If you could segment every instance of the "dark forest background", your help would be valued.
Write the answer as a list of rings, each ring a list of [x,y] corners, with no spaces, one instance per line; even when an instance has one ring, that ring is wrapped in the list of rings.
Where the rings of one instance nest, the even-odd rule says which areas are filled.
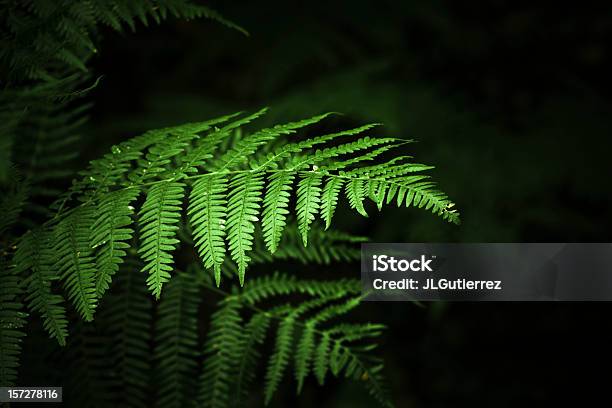
[[[99,54],[92,62],[95,75],[105,75],[91,97],[95,103],[81,156],[83,163],[106,152],[111,145],[147,129],[209,118],[215,115],[270,106],[267,125],[331,110],[344,113],[334,124],[385,123],[382,134],[419,140],[408,148],[420,162],[437,165],[433,174],[461,211],[463,224],[457,228],[424,211],[391,208],[366,219],[347,215],[338,225],[350,232],[366,235],[378,242],[611,242],[610,182],[611,126],[610,88],[612,9],[606,1],[599,7],[506,1],[466,2],[440,1],[410,2],[380,1],[230,1],[207,1],[209,5],[251,32],[249,37],[209,21],[173,21],[127,34],[104,33]],[[389,325],[381,351],[385,358],[392,394],[398,406],[505,406],[545,404],[565,393],[577,392],[573,381],[601,362],[610,344],[606,333],[610,304],[530,303],[433,303],[420,306],[407,303],[365,303],[360,317]],[[363,392],[350,383],[332,383],[321,389],[310,383],[299,398],[294,396],[294,384],[287,381],[277,404],[296,406],[372,406]],[[347,266],[348,274],[358,276],[358,265]]]

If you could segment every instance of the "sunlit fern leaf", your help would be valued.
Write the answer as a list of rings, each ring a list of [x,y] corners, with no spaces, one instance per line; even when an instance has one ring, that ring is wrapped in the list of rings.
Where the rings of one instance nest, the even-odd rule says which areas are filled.
[[[217,311],[212,315],[210,328],[204,348],[205,358],[200,383],[200,390],[199,401],[203,406],[215,408],[227,407],[235,385],[238,366],[239,357],[244,350],[241,349],[243,332],[242,321],[239,313],[241,305],[237,298],[230,296],[220,303]]]
[[[221,267],[225,254],[225,244],[223,239],[225,235],[225,222],[227,215],[227,201],[226,197],[227,187],[227,180],[224,176],[216,174],[201,178],[194,183],[190,196],[188,212],[195,244],[206,268],[213,268],[216,283],[218,287],[221,279]]]
[[[298,223],[298,228],[300,232],[304,246],[308,245],[308,233],[310,225],[315,218],[315,214],[319,212],[321,201],[321,188],[322,174],[314,172],[301,173],[301,179],[298,185],[296,210]]]
[[[53,239],[55,243],[54,251],[57,261],[54,267],[57,269],[68,293],[68,297],[72,302],[80,315],[87,321],[92,321],[97,302],[95,283],[96,268],[95,261],[89,239],[91,226],[94,222],[94,208],[89,205],[78,207],[58,224]]]
[[[213,131],[203,134],[202,133],[209,130],[215,125],[225,122],[239,115],[239,113],[227,115],[208,121],[193,124],[192,132],[199,135],[196,139],[194,145],[184,156],[180,158],[181,165],[177,172],[186,174],[193,173],[197,173],[200,168],[205,165],[208,160],[213,158],[215,150],[219,149],[220,144],[230,139],[230,137],[228,137],[236,125],[236,121],[230,123],[222,128],[215,127]]]
[[[281,240],[283,231],[286,225],[286,219],[290,212],[288,209],[292,182],[295,178],[295,174],[287,171],[281,171],[272,174],[269,178],[264,201],[264,206],[262,222],[263,238],[270,253],[275,253]]]
[[[306,150],[319,145],[324,145],[344,136],[353,136],[364,132],[379,124],[369,124],[360,127],[315,137],[297,142],[283,144],[277,147],[273,151],[263,155],[257,160],[255,167],[259,169],[272,168],[276,168],[285,163],[287,167],[302,168],[302,165],[296,165],[296,158],[303,158],[298,154]],[[321,120],[330,114],[326,114],[309,119]]]
[[[321,208],[321,215],[325,223],[325,230],[329,228],[338,203],[338,197],[345,180],[337,177],[329,177],[323,190]]]
[[[243,285],[247,265],[250,259],[246,253],[252,249],[253,241],[253,235],[255,230],[254,223],[258,221],[262,191],[264,186],[262,173],[248,172],[240,174],[234,176],[230,183],[230,187],[227,224],[229,248],[232,258],[238,266],[238,271],[240,284]]]
[[[363,202],[365,198],[365,187],[363,179],[351,179],[347,184],[345,188],[346,194],[349,201],[349,206],[357,211],[357,212],[365,217],[369,216],[368,215],[364,207]]]
[[[127,243],[132,239],[133,230],[131,227],[133,223],[132,216],[134,209],[131,204],[141,192],[137,189],[123,189],[111,193],[104,196],[96,208],[95,219],[91,233],[91,244],[93,248],[97,248],[96,257],[97,272],[96,277],[96,293],[100,299],[110,285],[112,277],[116,273],[126,254],[125,250],[131,246]]]
[[[363,161],[371,161],[383,153],[397,147],[398,141],[392,138],[377,138],[363,137],[354,141],[335,146],[317,150],[313,154],[304,156],[296,157],[290,163],[292,168],[305,170],[310,166],[318,165],[322,170],[329,171],[336,171],[344,169]],[[352,155],[363,151],[363,154],[347,159],[341,159],[346,155]],[[384,147],[370,151],[368,150],[384,144]]]
[[[157,380],[157,392],[156,396],[159,406],[168,407],[182,407],[190,402],[196,386],[197,364],[200,353],[198,348],[197,311],[200,299],[198,286],[193,284],[194,276],[189,272],[179,272],[169,283],[160,300],[158,311],[158,317],[155,327],[155,346],[153,356],[155,363],[155,372]]]
[[[181,214],[181,208],[184,191],[184,184],[179,182],[165,181],[156,184],[147,192],[147,197],[139,213],[140,236],[141,244],[138,252],[145,263],[143,271],[148,273],[147,285],[156,298],[160,297],[162,285],[170,279],[170,273],[173,269],[173,258],[171,253],[175,248],[179,240],[175,238],[177,229],[177,224]]]
[[[52,282],[60,279],[53,267],[54,256],[48,231],[34,230],[28,234],[19,242],[14,261],[18,272],[26,276],[22,284],[27,293],[26,301],[30,310],[40,314],[43,322],[44,329],[62,346],[66,344],[67,330],[68,321],[66,317],[66,312],[63,304],[64,300],[62,296],[52,292]]]
[[[263,157],[251,159],[244,156],[257,151],[265,151],[265,147],[285,134],[291,134],[301,127],[321,121],[325,115],[257,131],[240,138],[235,144],[228,144],[229,151],[215,152],[221,159],[202,159],[213,153],[207,148],[190,157],[199,146],[218,146],[217,141],[263,114],[265,109],[235,120],[233,114],[210,121],[150,131],[113,148],[120,157],[123,151],[129,159],[126,163],[112,156],[106,165],[92,167],[90,174],[99,174],[81,180],[85,184],[75,190],[74,199],[81,202],[100,201],[113,191],[134,188],[149,189],[149,195],[156,194],[166,186],[185,181],[194,185],[187,206],[192,229],[196,234],[196,244],[206,266],[213,269],[216,280],[220,280],[220,266],[227,250],[236,264],[240,282],[244,283],[245,272],[250,261],[256,225],[261,224],[264,241],[270,252],[278,251],[286,224],[294,211],[303,243],[308,243],[308,234],[315,216],[321,214],[328,228],[342,195],[348,198],[350,207],[363,215],[367,215],[364,203],[369,196],[380,207],[390,200],[388,195],[395,195],[399,203],[424,208],[450,221],[458,222],[458,215],[451,208],[453,203],[429,182],[422,181],[425,176],[410,174],[427,170],[427,166],[404,162],[409,156],[400,156],[377,166],[366,163],[405,143],[393,138],[372,138],[363,135],[372,125],[316,137],[279,147]],[[161,270],[155,269],[149,283],[159,291],[164,280],[168,280],[175,241],[159,255],[149,246],[157,240],[151,239],[146,242],[149,258],[144,268],[162,264]],[[148,197],[140,214],[148,213],[150,224],[140,227],[155,230],[154,213],[150,211],[154,202]],[[97,173],[108,165],[121,169],[118,175],[111,171],[111,178]],[[356,135],[359,139],[336,145],[327,144],[339,137],[351,137]],[[179,220],[182,209],[174,205],[172,211],[160,212]],[[288,208],[294,193],[297,197],[297,208],[293,211]],[[232,119],[221,128],[211,128],[210,123],[222,123]],[[297,193],[292,192],[293,182],[299,174]],[[259,219],[263,190],[265,194],[261,223]],[[319,257],[329,259],[332,255],[322,249]],[[172,221],[172,231],[179,227]],[[97,184],[102,185],[100,190],[94,189]],[[311,151],[318,144],[322,148]]]
[[[7,261],[2,257],[0,261],[0,373],[0,386],[14,386],[17,379],[17,371],[22,348],[22,339],[25,335],[24,328],[27,314],[23,310],[23,306],[20,299],[22,292],[17,271],[9,265]]]
[[[249,135],[238,142],[235,148],[224,154],[219,161],[219,169],[224,170],[231,169],[248,162],[248,158],[255,153],[260,147],[277,138],[281,135],[286,135],[294,133],[299,129],[309,125],[317,123],[331,114],[327,113],[299,121],[280,125],[260,130]],[[277,157],[272,155],[268,161],[262,165],[256,166],[260,169],[263,169],[274,162],[272,159]],[[267,108],[260,111],[255,114],[260,115],[266,112]]]
[[[130,180],[134,183],[139,184],[157,178],[165,173],[169,173],[169,178],[176,177],[178,172],[167,169],[174,159],[184,154],[191,144],[198,136],[189,125],[184,127],[177,127],[160,130],[163,134],[163,138],[150,146],[142,159],[138,159],[139,167],[136,171],[130,174]]]

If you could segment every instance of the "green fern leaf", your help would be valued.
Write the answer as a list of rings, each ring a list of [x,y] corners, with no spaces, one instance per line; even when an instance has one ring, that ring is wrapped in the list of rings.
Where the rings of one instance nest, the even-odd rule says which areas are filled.
[[[29,273],[22,283],[27,292],[26,300],[30,309],[40,314],[43,320],[44,327],[51,337],[56,339],[60,345],[64,346],[66,342],[68,322],[66,318],[66,312],[63,304],[64,300],[61,295],[53,294],[51,286],[52,282],[60,278],[55,274],[52,267],[54,255],[49,240],[49,234],[43,231],[33,231],[25,236],[19,244],[15,256],[15,262],[18,273]]]
[[[321,215],[325,222],[325,228],[326,230],[330,227],[332,219],[336,209],[338,201],[338,196],[341,190],[344,183],[344,180],[338,177],[329,177],[327,181],[323,190],[322,200],[321,207]]]
[[[349,204],[352,209],[356,209],[358,213],[365,217],[369,216],[368,215],[364,208],[363,203],[365,196],[365,185],[363,180],[359,179],[351,179],[347,184],[345,190],[346,195],[349,201]]]
[[[230,188],[227,225],[228,233],[229,249],[233,259],[238,266],[238,271],[240,284],[244,286],[244,279],[246,268],[250,259],[246,253],[252,249],[253,242],[254,224],[258,220],[263,184],[263,177],[261,173],[248,172],[236,175],[232,179],[230,183]]]
[[[162,285],[170,279],[170,273],[173,268],[173,259],[171,254],[179,240],[175,238],[179,219],[184,191],[184,183],[166,181],[154,185],[149,191],[146,199],[139,213],[140,234],[141,244],[139,252],[145,264],[143,271],[148,273],[147,285],[156,298],[160,297]]]
[[[319,211],[321,200],[321,187],[322,175],[315,172],[301,173],[302,178],[298,185],[297,196],[297,203],[296,207],[298,223],[298,228],[300,232],[304,246],[307,246],[308,242],[308,232],[310,228],[310,225]]]
[[[90,244],[90,228],[94,221],[94,208],[90,206],[81,206],[60,222],[56,229],[55,244],[54,251],[58,260],[54,268],[58,270],[68,292],[68,298],[72,301],[80,315],[87,321],[92,321],[97,302],[95,283],[96,270],[95,261]]]
[[[275,253],[281,240],[283,231],[286,225],[286,220],[287,216],[290,212],[288,209],[291,189],[291,185],[295,177],[293,173],[285,171],[279,171],[270,176],[268,185],[265,196],[262,225],[264,240],[270,253]]]
[[[129,204],[137,198],[140,193],[138,189],[125,189],[106,194],[96,209],[95,218],[91,234],[91,243],[93,248],[98,248],[96,262],[97,267],[96,284],[96,293],[99,299],[105,293],[111,282],[112,276],[116,273],[126,254],[125,250],[131,246],[125,241],[131,241],[133,232],[131,217],[135,209]]]
[[[227,215],[226,204],[227,179],[220,175],[210,175],[195,181],[191,192],[188,213],[193,231],[194,242],[206,268],[214,268],[215,283],[219,287],[221,276],[221,267],[225,254],[225,245],[223,239],[225,235],[225,220]]]

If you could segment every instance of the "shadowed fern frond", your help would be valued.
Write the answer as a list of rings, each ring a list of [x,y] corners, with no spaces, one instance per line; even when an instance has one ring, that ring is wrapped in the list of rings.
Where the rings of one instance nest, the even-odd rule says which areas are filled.
[[[26,323],[25,319],[27,315],[24,311],[20,299],[22,290],[19,282],[19,278],[15,269],[11,267],[3,256],[0,260],[0,276],[2,284],[0,286],[0,384],[3,386],[9,386],[14,385],[17,378],[17,370],[22,347],[22,339],[25,335],[23,329]]]
[[[156,396],[159,406],[166,407],[180,407],[185,406],[194,398],[190,396],[195,394],[199,352],[198,347],[197,310],[200,299],[198,287],[193,281],[193,275],[186,272],[179,274],[170,282],[159,303],[158,319],[155,325],[155,348],[153,354],[155,362],[155,372],[157,377],[158,391]]]
[[[360,304],[360,282],[353,280],[321,281],[301,280],[287,274],[277,273],[260,278],[254,278],[242,289],[234,288],[219,305],[218,311],[213,314],[206,344],[201,387],[202,405],[207,406],[228,406],[229,402],[239,407],[253,381],[258,361],[261,357],[261,349],[271,328],[273,332],[273,351],[267,359],[264,393],[266,404],[271,401],[284,375],[292,364],[298,392],[302,389],[305,379],[312,373],[322,384],[328,371],[336,377],[342,376],[364,382],[372,394],[384,405],[390,405],[384,382],[379,374],[381,363],[369,353],[375,347],[370,341],[380,335],[383,325],[363,324],[330,323],[333,319],[341,318]],[[304,300],[295,303],[284,301],[290,295],[307,296]],[[237,382],[239,392],[231,398],[231,387]],[[275,299],[282,301],[277,307],[270,307],[269,303]],[[218,292],[217,288],[204,280],[203,285]],[[251,316],[244,325],[245,313]],[[266,309],[261,309],[259,304],[267,304]]]

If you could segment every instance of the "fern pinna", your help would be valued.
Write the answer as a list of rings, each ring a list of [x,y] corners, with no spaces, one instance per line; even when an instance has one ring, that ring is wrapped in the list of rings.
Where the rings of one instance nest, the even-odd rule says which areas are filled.
[[[163,399],[171,405],[181,400],[178,385],[193,381],[200,352],[204,361],[199,383],[199,401],[205,406],[224,406],[235,402],[229,385],[236,371],[240,373],[240,392],[235,397],[245,397],[259,353],[256,349],[262,344],[270,327],[277,327],[265,380],[265,401],[270,402],[287,368],[293,364],[298,393],[311,372],[321,384],[329,373],[363,380],[375,397],[388,404],[380,373],[382,365],[370,352],[374,346],[368,341],[380,334],[381,325],[326,324],[351,310],[359,304],[359,284],[355,281],[324,282],[299,280],[283,273],[249,279],[246,275],[249,265],[283,259],[325,263],[333,259],[355,259],[356,252],[345,245],[348,236],[319,228],[317,219],[328,229],[343,198],[359,215],[368,216],[368,201],[380,208],[387,203],[422,208],[452,222],[458,222],[458,214],[445,194],[437,190],[424,171],[432,167],[412,162],[409,156],[388,156],[406,144],[406,140],[367,136],[375,124],[300,140],[294,133],[327,118],[327,114],[247,133],[244,129],[266,112],[266,108],[249,115],[233,114],[207,121],[150,131],[112,147],[110,152],[90,165],[54,205],[58,213],[38,231],[26,234],[18,244],[17,270],[34,276],[29,286],[31,310],[42,315],[48,333],[63,344],[66,336],[66,320],[62,296],[54,292],[51,280],[62,284],[71,303],[84,320],[92,320],[98,305],[130,253],[141,259],[147,287],[160,302],[156,325],[159,373],[174,381]],[[197,321],[198,290],[191,285],[196,281],[209,290],[220,292],[226,297],[213,315],[207,341],[198,350]],[[195,246],[204,270],[177,273],[173,254],[186,243]],[[305,298],[296,304],[284,302],[271,309],[259,308],[260,301],[292,295]],[[217,288],[237,274],[237,284],[227,293]],[[35,258],[28,256],[34,246],[39,249]]]

